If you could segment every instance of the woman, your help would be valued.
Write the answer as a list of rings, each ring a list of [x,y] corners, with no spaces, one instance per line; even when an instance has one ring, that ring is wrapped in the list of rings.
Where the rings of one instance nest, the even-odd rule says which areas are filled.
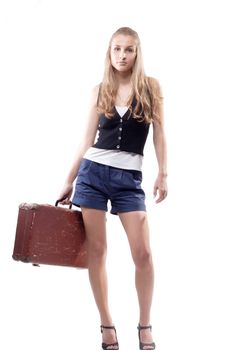
[[[141,350],[150,350],[155,349],[151,331],[150,318],[150,313],[153,291],[153,265],[149,239],[149,233],[146,213],[144,192],[141,187],[143,150],[151,124],[153,128],[153,138],[158,167],[158,174],[154,186],[154,195],[158,196],[156,203],[161,202],[167,195],[166,145],[163,127],[162,97],[158,81],[153,78],[146,77],[144,72],[139,38],[137,33],[130,28],[124,27],[119,29],[112,35],[106,55],[105,70],[102,83],[94,88],[91,98],[89,116],[83,140],[78,150],[77,156],[67,178],[63,189],[59,197],[62,204],[68,204],[73,191],[73,182],[77,178],[75,190],[72,203],[81,207],[87,236],[89,260],[89,278],[97,306],[100,314],[102,338],[102,350],[119,349],[116,332],[108,306],[107,279],[105,266],[106,256],[106,221],[107,201],[111,201],[111,214],[118,214],[127,236],[135,266],[136,287],[140,311],[138,328],[139,346]],[[98,130],[98,139],[95,138]]]

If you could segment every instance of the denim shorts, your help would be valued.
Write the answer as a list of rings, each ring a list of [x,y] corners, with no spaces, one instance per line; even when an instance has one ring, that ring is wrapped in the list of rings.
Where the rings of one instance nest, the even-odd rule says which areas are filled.
[[[91,208],[106,211],[108,211],[108,201],[111,201],[111,213],[115,215],[119,213],[135,211],[146,211],[145,202],[145,193],[141,187],[142,177],[141,171],[133,170],[128,170],[117,168],[102,164],[86,159],[82,159],[78,173],[75,187],[75,191],[71,203],[77,206]]]

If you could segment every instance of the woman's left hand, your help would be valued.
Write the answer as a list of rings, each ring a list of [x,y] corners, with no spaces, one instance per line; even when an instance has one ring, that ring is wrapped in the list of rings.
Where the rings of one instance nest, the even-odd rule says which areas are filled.
[[[155,182],[154,187],[154,195],[155,199],[158,195],[158,198],[156,199],[156,203],[160,203],[162,201],[166,198],[168,191],[167,186],[167,182],[166,180],[167,176],[162,174],[159,174]]]

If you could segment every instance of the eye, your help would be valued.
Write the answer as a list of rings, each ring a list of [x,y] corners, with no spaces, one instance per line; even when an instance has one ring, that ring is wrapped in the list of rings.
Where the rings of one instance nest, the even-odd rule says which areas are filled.
[[[135,51],[131,48],[128,48],[127,51],[129,52],[133,52]]]
[[[120,51],[120,48],[119,47],[115,47],[114,50],[115,51]]]

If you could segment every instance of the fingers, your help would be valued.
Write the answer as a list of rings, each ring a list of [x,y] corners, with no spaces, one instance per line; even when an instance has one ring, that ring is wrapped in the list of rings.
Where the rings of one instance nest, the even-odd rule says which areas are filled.
[[[159,190],[159,196],[157,200],[156,199],[156,203],[159,203],[163,201],[167,196],[167,191],[165,190]],[[156,197],[157,192],[157,190],[155,195]]]
[[[71,203],[70,198],[68,195],[67,197],[61,196],[63,197],[59,197],[61,198],[57,200],[57,204],[58,203],[62,205],[69,205]]]
[[[63,205],[68,205],[72,202],[67,198],[61,201],[58,202]]]
[[[69,205],[71,203],[70,198],[72,194],[73,188],[73,186],[71,185],[66,185],[62,191],[59,196],[59,198],[58,202],[63,205]]]

